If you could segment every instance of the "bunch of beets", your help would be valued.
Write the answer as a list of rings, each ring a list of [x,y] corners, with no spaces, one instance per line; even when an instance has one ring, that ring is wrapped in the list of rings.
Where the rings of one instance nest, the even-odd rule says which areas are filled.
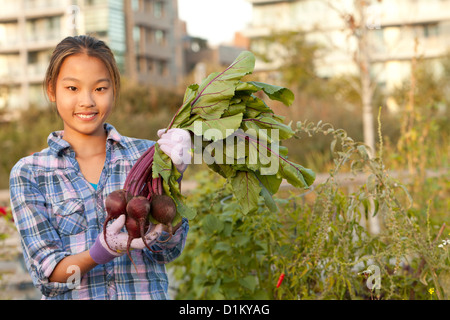
[[[106,227],[109,221],[113,219],[117,219],[120,215],[125,214],[126,218],[125,226],[129,236],[127,244],[127,253],[136,268],[129,251],[130,245],[132,240],[138,238],[142,238],[147,248],[153,252],[159,252],[150,248],[145,240],[145,236],[150,226],[150,219],[152,218],[167,227],[169,236],[164,241],[158,241],[159,243],[169,241],[172,235],[173,226],[172,223],[176,215],[176,205],[172,198],[163,193],[162,181],[161,177],[152,178],[152,167],[153,157],[155,150],[155,145],[152,145],[137,161],[130,171],[125,181],[123,189],[116,190],[110,193],[105,200],[105,204],[107,215],[103,227],[103,235],[106,243],[109,247],[107,240]]]

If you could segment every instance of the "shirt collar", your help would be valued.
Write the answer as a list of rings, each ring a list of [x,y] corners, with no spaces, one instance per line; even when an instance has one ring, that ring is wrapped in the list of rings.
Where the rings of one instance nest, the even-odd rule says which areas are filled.
[[[67,141],[63,139],[63,135],[64,131],[61,130],[53,132],[49,135],[47,140],[49,147],[56,155],[60,156],[66,151],[70,149],[70,145]],[[107,133],[107,144],[116,142],[123,145],[123,136],[119,134],[119,133],[111,124],[105,123],[104,126],[105,130]]]

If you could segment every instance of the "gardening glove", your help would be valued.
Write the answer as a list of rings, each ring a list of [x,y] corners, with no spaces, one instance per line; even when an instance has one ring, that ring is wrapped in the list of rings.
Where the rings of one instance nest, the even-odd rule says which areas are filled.
[[[125,254],[127,249],[128,233],[124,232],[120,232],[124,225],[127,217],[123,214],[106,228],[106,237],[108,245],[105,242],[103,231],[99,234],[94,244],[91,248],[89,252],[93,260],[98,264],[104,264],[116,258]],[[149,229],[145,237],[146,242],[150,247],[158,239],[162,232],[162,225],[152,225]],[[146,247],[141,237],[131,240],[130,249],[136,249],[141,250]]]
[[[181,174],[185,171],[187,167],[191,162],[191,156],[190,152],[191,146],[191,138],[189,132],[186,130],[177,128],[173,128],[166,131],[166,129],[162,129],[158,130],[157,134],[160,138],[157,142],[163,152],[169,156],[177,169]]]

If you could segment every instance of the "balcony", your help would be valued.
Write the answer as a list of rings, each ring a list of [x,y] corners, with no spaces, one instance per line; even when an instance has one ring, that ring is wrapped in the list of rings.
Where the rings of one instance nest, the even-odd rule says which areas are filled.
[[[426,1],[422,0],[423,1],[389,1],[381,2],[375,6],[377,9],[374,13],[374,18],[378,18],[379,22],[382,27],[408,25],[428,23],[450,20],[450,2],[446,1],[430,0]]]
[[[134,21],[136,25],[138,25],[152,28],[153,29],[169,30],[173,28],[173,26],[170,19],[164,18],[156,18],[152,15],[147,14],[149,13],[138,12],[134,12]]]
[[[174,82],[175,84],[175,79],[172,77],[168,75],[161,75],[146,73],[147,74],[141,73],[138,76],[138,81],[141,83],[146,83],[154,85],[160,87],[173,87]]]
[[[58,44],[61,39],[63,35],[62,33],[63,31],[59,29],[50,30],[35,32],[27,36],[26,41],[26,46],[27,50],[32,51],[47,50],[45,49],[54,48]]]
[[[26,0],[25,3],[25,14],[27,18],[32,18],[45,17],[57,15],[64,15],[69,5],[65,1],[49,0]]]
[[[19,17],[34,18],[64,15],[66,13],[68,6],[64,1],[48,0],[32,1],[30,0],[25,2],[25,6],[24,8],[20,5],[20,1],[12,1],[0,2],[1,11],[0,12],[0,22],[11,22],[18,21]]]
[[[18,54],[21,50],[23,47],[21,43],[21,40],[17,33],[9,33],[11,34],[7,34],[5,38],[1,38],[0,41],[0,54],[9,54],[14,53]]]
[[[0,5],[1,9],[0,14],[0,22],[8,22],[17,21],[18,19],[18,15],[20,11],[20,5],[19,1],[0,1]]]
[[[145,46],[145,51],[143,52],[139,52],[139,55],[156,59],[164,60],[168,60],[172,58],[173,54],[172,50],[167,46],[162,46],[155,44],[149,44]]]

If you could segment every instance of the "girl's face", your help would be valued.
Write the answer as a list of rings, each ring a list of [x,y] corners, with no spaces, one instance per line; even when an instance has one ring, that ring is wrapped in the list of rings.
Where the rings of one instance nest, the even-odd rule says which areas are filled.
[[[57,110],[64,123],[64,138],[79,136],[105,135],[103,125],[112,110],[114,100],[113,85],[110,75],[103,61],[95,57],[91,57],[85,54],[77,54],[66,57],[62,64],[58,75],[54,92],[48,88],[48,94],[51,101],[56,103]]]

